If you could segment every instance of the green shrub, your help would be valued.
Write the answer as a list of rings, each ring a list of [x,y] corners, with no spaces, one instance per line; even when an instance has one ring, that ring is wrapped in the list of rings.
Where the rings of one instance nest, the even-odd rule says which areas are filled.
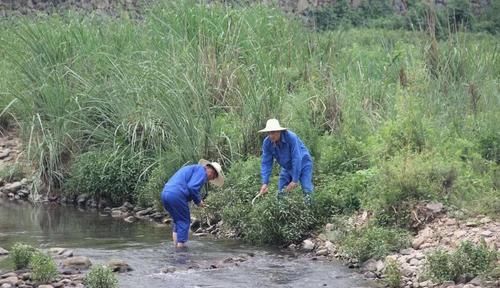
[[[329,135],[320,137],[320,144],[321,150],[318,159],[316,159],[317,171],[321,174],[328,174],[341,175],[346,173],[350,173],[368,168],[368,158],[364,155],[361,143],[353,139],[339,136],[331,136]]]
[[[0,170],[0,178],[2,178],[8,182],[20,181],[21,179],[25,177],[25,172],[22,165],[18,164],[14,164],[16,165],[10,165]]]
[[[33,255],[36,251],[37,250],[33,247],[29,245],[20,243],[15,243],[12,248],[10,252],[10,256],[12,259],[16,270],[17,269],[22,269],[28,267],[28,266]]]
[[[308,235],[315,225],[315,220],[311,208],[301,192],[295,191],[288,195],[278,198],[272,194],[267,196],[255,205],[251,210],[248,216],[248,225],[244,227],[243,236],[248,240],[254,243],[279,244],[277,245],[289,244],[301,240]]]
[[[400,227],[409,227],[411,223],[410,212],[418,202],[424,200],[443,199],[452,192],[454,187],[457,176],[457,171],[454,166],[441,159],[438,155],[430,154],[418,154],[402,157],[398,156],[384,163],[375,177],[369,190],[371,196],[368,196],[366,205],[370,206],[377,212],[376,216],[380,224],[387,225],[396,225]]]
[[[402,230],[374,226],[370,226],[356,230],[355,230],[348,234],[345,238],[341,240],[341,247],[346,253],[362,262],[372,258],[381,258],[392,252],[395,252],[409,245],[409,237],[408,233]]]
[[[480,150],[482,157],[485,159],[496,162],[498,164],[500,164],[500,132],[495,132],[497,133],[492,132],[492,133],[482,136],[479,142]]]
[[[84,285],[89,288],[113,288],[118,287],[118,282],[116,278],[111,269],[105,266],[99,265],[94,265],[91,269],[86,276],[84,280]]]
[[[498,253],[494,250],[489,249],[483,241],[480,245],[476,245],[469,241],[466,241],[461,243],[457,250],[451,253],[442,250],[438,250],[426,256],[425,270],[428,275],[434,280],[438,282],[451,281],[457,281],[459,277],[466,274],[474,277],[489,273],[495,268],[495,264],[498,258]]]
[[[51,281],[58,275],[57,268],[55,263],[51,257],[41,252],[37,252],[33,254],[30,262],[32,277],[33,280],[39,283],[47,283]]]
[[[66,193],[85,193],[97,199],[106,199],[115,205],[120,204],[126,201],[135,202],[135,192],[137,187],[147,178],[149,170],[145,169],[150,165],[151,160],[141,153],[135,154],[130,150],[116,150],[90,151],[80,155],[76,158],[71,167],[70,177],[66,184]]]
[[[371,170],[364,170],[338,177],[327,175],[322,175],[315,180],[316,187],[314,194],[314,206],[313,212],[319,224],[323,224],[329,221],[332,216],[342,214],[348,214],[358,210],[361,208],[361,200],[368,186],[369,181],[373,173]]]
[[[397,288],[401,287],[401,273],[398,262],[395,260],[391,259],[386,262],[384,274],[384,282],[388,287],[393,288]]]
[[[253,198],[259,191],[261,185],[260,178],[260,159],[256,157],[251,157],[244,161],[239,161],[233,164],[226,175],[226,181],[223,189],[209,194],[207,200],[207,204],[211,207],[207,209],[210,213],[219,214],[222,218],[226,226],[237,232],[242,232],[245,228],[249,221],[249,213],[252,209],[251,202]],[[270,187],[270,195],[274,194]]]

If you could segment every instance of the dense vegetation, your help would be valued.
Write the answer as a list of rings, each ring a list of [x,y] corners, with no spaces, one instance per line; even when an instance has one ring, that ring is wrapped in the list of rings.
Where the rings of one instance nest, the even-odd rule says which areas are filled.
[[[363,210],[373,211],[373,223],[354,237],[348,234],[339,236],[361,258],[379,256],[406,244],[401,228],[412,228],[410,213],[422,201],[439,201],[461,213],[483,213],[497,216],[500,211],[500,121],[500,75],[499,38],[488,34],[461,32],[468,29],[441,29],[439,13],[413,16],[423,24],[412,30],[372,28],[345,28],[325,25],[326,31],[314,31],[276,9],[262,6],[234,7],[196,5],[188,1],[169,1],[145,11],[142,19],[129,19],[126,13],[117,18],[96,14],[84,15],[72,12],[62,15],[8,18],[0,22],[0,68],[0,125],[18,124],[26,149],[25,155],[37,172],[36,178],[46,190],[73,195],[84,192],[116,203],[127,200],[146,206],[157,203],[163,182],[179,167],[202,157],[220,161],[227,171],[227,185],[221,190],[210,192],[208,213],[218,213],[229,228],[236,230],[240,236],[255,242],[285,244],[300,240],[316,227]],[[275,117],[299,135],[309,147],[315,159],[315,196],[311,206],[305,205],[299,192],[281,201],[272,196],[261,199],[252,207],[250,202],[260,185],[258,157],[262,138],[257,132],[269,117]],[[362,251],[365,241],[390,245],[377,247],[381,250]],[[494,28],[497,13],[486,20]],[[337,14],[343,22],[353,20]],[[470,23],[464,20],[460,27],[465,28]]]

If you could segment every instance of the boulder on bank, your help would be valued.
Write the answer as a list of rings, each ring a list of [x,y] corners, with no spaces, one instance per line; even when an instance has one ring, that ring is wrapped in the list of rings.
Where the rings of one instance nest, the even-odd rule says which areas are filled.
[[[63,268],[80,269],[89,269],[92,264],[89,258],[84,256],[75,256],[77,257],[73,257],[65,259],[62,263]]]
[[[1,247],[0,248],[0,256],[7,255],[9,254],[9,252]]]
[[[106,265],[114,272],[124,273],[125,272],[131,271],[133,270],[129,265],[129,264],[122,260],[115,259],[111,259]]]

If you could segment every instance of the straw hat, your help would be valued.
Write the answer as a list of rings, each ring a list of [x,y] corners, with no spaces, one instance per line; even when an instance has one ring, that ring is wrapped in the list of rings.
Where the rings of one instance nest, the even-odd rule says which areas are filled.
[[[203,159],[202,158],[199,162],[199,164],[205,166],[207,165],[213,168],[214,168],[217,173],[218,176],[214,179],[209,182],[218,187],[222,187],[224,183],[224,175],[220,164],[216,162],[211,162],[207,160]]]
[[[270,119],[266,122],[266,126],[264,129],[257,131],[260,132],[267,132],[278,131],[282,131],[287,130],[287,128],[281,127],[278,120],[276,119]]]

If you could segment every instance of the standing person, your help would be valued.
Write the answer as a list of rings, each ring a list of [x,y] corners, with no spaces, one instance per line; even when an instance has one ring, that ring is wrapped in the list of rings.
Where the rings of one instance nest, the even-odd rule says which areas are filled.
[[[263,142],[262,149],[261,174],[262,184],[259,195],[262,195],[268,192],[268,186],[274,160],[276,160],[281,167],[278,186],[278,192],[280,196],[286,192],[290,192],[298,186],[299,180],[302,187],[303,192],[306,197],[310,198],[313,188],[312,180],[313,164],[312,158],[307,148],[298,136],[294,133],[282,127],[277,119],[269,119],[266,124],[266,127],[258,132],[267,134]]]
[[[191,219],[190,217],[189,202],[192,201],[199,207],[206,207],[201,197],[200,191],[204,184],[208,181],[214,185],[221,187],[224,182],[224,176],[221,166],[216,162],[211,162],[201,159],[198,164],[185,166],[179,169],[168,181],[165,185],[161,194],[161,200],[164,207],[173,219],[172,236],[175,248],[183,248],[188,239]]]

